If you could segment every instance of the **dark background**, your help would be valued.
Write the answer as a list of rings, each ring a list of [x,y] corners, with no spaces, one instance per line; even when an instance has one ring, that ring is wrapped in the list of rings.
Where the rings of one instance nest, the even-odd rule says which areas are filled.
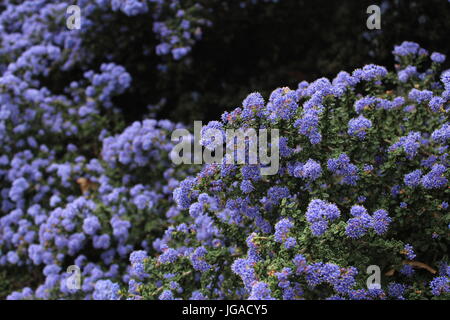
[[[117,11],[110,19],[102,19],[103,28],[87,35],[86,43],[91,45],[98,58],[89,67],[97,69],[109,54],[112,62],[124,65],[133,78],[132,88],[115,100],[123,110],[127,122],[141,119],[150,103],[154,104],[164,97],[168,102],[157,112],[156,117],[189,123],[194,120],[217,120],[224,111],[237,108],[249,92],[260,91],[266,99],[271,91],[281,86],[288,86],[295,89],[301,80],[311,81],[323,76],[333,78],[341,69],[349,72],[368,63],[383,65],[392,70],[395,63],[391,52],[394,46],[406,40],[417,42],[431,53],[435,51],[449,54],[450,4],[447,0],[388,0],[380,1],[342,0],[338,1],[326,0],[281,0],[277,3],[262,3],[242,9],[238,6],[240,1],[228,0],[226,11],[221,4],[214,8],[208,16],[214,26],[204,28],[204,35],[186,59],[176,62],[156,56],[153,52],[157,42],[151,30],[151,16],[141,15],[131,18]],[[367,6],[377,4],[382,8],[381,30],[367,30]],[[72,76],[65,75],[56,82],[56,87],[63,88]],[[156,72],[156,65],[166,63],[169,70],[165,73]],[[152,53],[148,56],[142,53],[149,48]],[[77,74],[76,70],[70,74]]]

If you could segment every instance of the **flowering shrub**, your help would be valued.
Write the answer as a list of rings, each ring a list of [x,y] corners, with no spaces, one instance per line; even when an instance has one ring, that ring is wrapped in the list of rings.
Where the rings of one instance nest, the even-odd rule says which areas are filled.
[[[178,125],[168,121],[144,120],[125,128],[118,108],[113,101],[114,97],[123,93],[131,85],[131,77],[123,67],[112,63],[103,63],[98,70],[86,70],[81,80],[71,82],[62,94],[53,92],[44,85],[56,66],[63,65],[63,69],[81,56],[67,54],[68,43],[76,43],[77,33],[52,33],[46,20],[32,24],[34,28],[18,30],[29,25],[30,20],[36,19],[35,11],[44,17],[49,17],[58,10],[65,10],[66,5],[29,1],[17,6],[10,6],[1,14],[3,41],[0,86],[0,136],[1,144],[0,179],[1,183],[0,248],[0,265],[4,268],[20,268],[35,275],[33,290],[26,288],[21,292],[12,293],[9,298],[61,298],[67,296],[75,298],[91,298],[98,280],[104,278],[127,282],[128,272],[127,263],[130,252],[138,248],[150,249],[145,236],[152,238],[161,235],[167,223],[176,221],[179,211],[171,201],[171,195],[180,178],[184,178],[189,171],[173,166],[168,156],[173,146],[167,137]],[[66,268],[70,265],[77,265],[83,277],[80,291],[68,289]],[[15,21],[10,20],[16,13],[22,20]],[[148,165],[149,160],[155,164],[151,169]]]
[[[139,299],[388,299],[448,298],[450,289],[448,260],[449,228],[449,176],[448,143],[450,136],[448,117],[450,91],[449,72],[440,73],[440,65],[445,57],[437,52],[430,55],[415,43],[405,42],[394,49],[397,73],[388,72],[383,66],[368,65],[351,73],[342,72],[332,81],[322,78],[310,83],[302,82],[295,91],[286,87],[274,91],[267,102],[257,93],[250,94],[239,108],[224,114],[221,121],[208,124],[203,130],[249,127],[254,128],[278,128],[280,132],[280,169],[277,175],[261,176],[259,165],[237,165],[221,163],[205,165],[197,175],[182,182],[174,192],[174,199],[188,218],[181,224],[170,226],[163,237],[157,241],[159,256],[143,255],[138,264],[141,271],[128,288],[128,297]],[[379,266],[383,274],[379,286],[368,287],[366,269],[372,265]],[[407,77],[402,76],[404,70],[413,70]],[[207,147],[210,140],[201,140]]]
[[[171,164],[168,155],[173,146],[166,137],[178,126],[168,121],[146,120],[134,123],[119,134],[113,135],[105,129],[110,127],[116,130],[121,127],[117,120],[117,111],[111,104],[110,95],[126,88],[129,78],[122,68],[112,65],[104,65],[100,74],[86,73],[86,84],[72,83],[72,96],[54,96],[44,89],[38,90],[29,88],[25,82],[11,73],[2,77],[2,144],[1,148],[2,214],[0,221],[0,265],[26,266],[43,270],[43,282],[32,295],[37,298],[63,297],[72,292],[65,286],[68,275],[65,269],[73,263],[79,267],[83,276],[82,289],[72,297],[91,297],[97,280],[102,278],[127,280],[128,274],[126,263],[130,252],[138,246],[150,250],[145,238],[158,236],[168,222],[175,221],[179,211],[171,201],[172,191],[189,170],[181,170]],[[11,298],[27,297],[31,294],[28,288],[25,292],[13,294]],[[18,85],[25,91],[17,92]],[[154,162],[153,168],[149,168],[149,162]]]

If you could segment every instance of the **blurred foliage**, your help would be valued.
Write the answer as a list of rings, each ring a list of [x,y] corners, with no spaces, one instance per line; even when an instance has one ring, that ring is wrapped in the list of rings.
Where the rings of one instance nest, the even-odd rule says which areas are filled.
[[[376,3],[382,8],[381,30],[368,30],[365,24],[369,15],[365,11],[374,1],[282,0],[277,3],[265,3],[241,8],[238,0],[232,0],[222,3],[205,1],[205,7],[211,8],[206,14],[213,25],[204,29],[203,39],[196,44],[191,53],[182,61],[165,61],[154,53],[157,42],[151,29],[151,14],[129,17],[120,12],[107,16],[99,15],[100,23],[95,23],[96,29],[86,33],[85,43],[95,57],[91,65],[83,65],[83,70],[73,70],[69,73],[54,75],[47,86],[62,90],[71,80],[80,78],[81,72],[90,68],[96,69],[106,59],[124,66],[133,78],[132,88],[116,99],[123,109],[127,123],[140,118],[147,110],[147,104],[157,104],[163,97],[167,101],[157,114],[157,117],[188,123],[194,120],[216,120],[224,110],[231,110],[238,106],[246,95],[253,91],[259,91],[266,97],[278,86],[288,86],[294,89],[301,80],[310,81],[323,76],[332,78],[341,70],[351,71],[368,63],[392,66],[391,54],[393,46],[406,40],[417,42],[423,47],[444,53],[449,53],[448,32],[450,28],[450,2],[443,0],[418,0],[412,1],[386,0]],[[156,71],[161,64],[165,65],[166,72]]]
[[[373,63],[390,66],[393,46],[405,40],[418,42],[424,47],[445,53],[449,53],[448,31],[450,27],[450,3],[441,0],[417,1],[382,1],[382,30],[368,30],[366,26],[367,15],[366,10],[374,1],[335,1],[321,0],[313,1],[283,0],[276,4],[267,4],[241,9],[232,4],[227,11],[216,9],[211,16],[213,27],[207,28],[203,39],[195,46],[188,64],[172,62],[166,75],[152,86],[148,87],[149,72],[144,68],[139,71],[136,65],[131,71],[134,79],[143,85],[135,84],[140,92],[156,90],[167,99],[167,106],[159,113],[160,117],[186,122],[195,119],[209,120],[217,119],[224,110],[230,110],[238,106],[249,92],[258,91],[267,97],[274,88],[285,85],[294,89],[301,80],[313,80],[321,76],[334,77],[341,69],[350,71],[367,63]],[[137,98],[135,92],[131,92],[122,100],[127,102],[127,110],[135,107],[140,111],[145,105],[138,103],[129,104]]]
[[[35,269],[34,270],[23,267],[2,267],[0,271],[0,300],[5,299],[11,292],[22,289],[28,286],[34,287],[38,284],[42,282],[42,274]]]

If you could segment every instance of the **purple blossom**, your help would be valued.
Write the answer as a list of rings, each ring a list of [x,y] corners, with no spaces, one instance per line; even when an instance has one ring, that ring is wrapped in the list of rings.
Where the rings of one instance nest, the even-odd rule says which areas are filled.
[[[252,286],[250,295],[248,299],[251,300],[273,300],[272,296],[271,295],[271,291],[269,288],[267,283],[261,282],[257,282]]]
[[[437,52],[433,52],[430,57],[433,62],[441,64],[442,63],[445,61],[446,57],[445,55]]]
[[[404,183],[408,186],[411,187],[415,187],[419,185],[420,185],[421,181],[422,174],[422,170],[418,169],[405,175],[404,179]]]

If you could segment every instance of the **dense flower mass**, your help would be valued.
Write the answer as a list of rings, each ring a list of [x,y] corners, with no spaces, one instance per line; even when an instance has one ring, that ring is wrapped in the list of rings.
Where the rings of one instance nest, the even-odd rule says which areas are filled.
[[[9,299],[344,299],[445,299],[449,297],[449,199],[450,71],[441,70],[446,55],[427,51],[414,42],[406,42],[394,48],[396,71],[371,64],[349,73],[341,72],[333,79],[321,78],[310,83],[302,81],[297,88],[277,87],[267,99],[254,91],[243,101],[242,106],[203,126],[200,142],[206,151],[221,146],[207,131],[214,129],[223,135],[226,129],[253,128],[279,129],[279,170],[273,175],[260,174],[267,164],[231,164],[222,162],[197,166],[175,165],[170,157],[176,143],[170,138],[173,131],[186,126],[149,117],[125,125],[117,97],[130,90],[134,79],[124,66],[116,64],[109,55],[100,59],[92,55],[89,34],[98,26],[97,20],[145,15],[152,21],[150,27],[158,43],[152,50],[161,58],[160,72],[166,65],[187,58],[209,23],[210,10],[198,1],[79,0],[85,28],[74,30],[56,27],[65,23],[66,2],[40,1],[6,1],[0,19],[0,268],[35,275],[34,279],[7,293]],[[366,287],[366,269],[375,264],[383,270],[382,282],[375,288]],[[47,84],[59,72],[73,71],[80,77],[53,90]],[[81,276],[77,285],[68,270],[78,270]],[[241,6],[257,5],[258,1],[241,1]]]

